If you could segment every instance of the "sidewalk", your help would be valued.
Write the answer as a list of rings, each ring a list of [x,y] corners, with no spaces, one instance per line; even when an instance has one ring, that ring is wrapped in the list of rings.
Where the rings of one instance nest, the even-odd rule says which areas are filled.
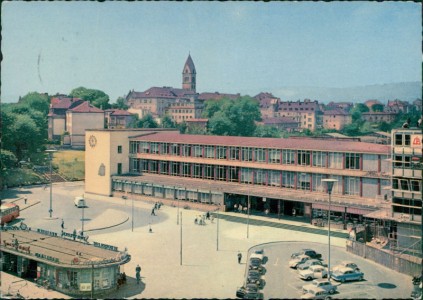
[[[42,287],[37,286],[35,283],[25,280],[19,277],[14,276],[4,272],[0,272],[1,286],[1,292],[0,299],[14,299],[18,298],[18,293],[23,297],[29,299],[71,299],[71,297],[56,291],[52,290],[48,290]]]

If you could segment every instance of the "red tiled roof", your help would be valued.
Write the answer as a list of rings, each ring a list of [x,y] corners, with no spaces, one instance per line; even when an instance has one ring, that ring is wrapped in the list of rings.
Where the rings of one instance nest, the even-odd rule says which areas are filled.
[[[152,87],[143,92],[131,92],[129,96],[129,98],[176,98],[187,97],[195,95],[195,93],[196,92],[183,89],[179,89],[170,87]]]
[[[65,98],[52,98],[51,102],[52,104],[51,108],[56,109],[68,109],[76,106],[84,101],[79,98],[75,98],[67,97]]]
[[[74,108],[73,108],[69,110],[73,112],[84,113],[104,113],[104,111],[92,105],[87,101],[84,101],[84,102]]]
[[[321,110],[317,101],[298,101],[294,102],[288,101],[284,101],[286,102],[279,102],[279,109],[280,111],[284,109],[285,108],[294,108],[292,109],[299,108],[312,108],[315,110]]]
[[[147,141],[154,142],[179,143],[187,144],[210,145],[235,146],[240,147],[274,148],[283,149],[289,149],[312,150],[336,152],[377,153],[384,154],[389,154],[391,146],[368,143],[348,141],[339,141],[323,140],[308,138],[267,138],[249,137],[227,136],[193,135],[189,135],[171,132],[158,132],[153,134],[132,138],[131,140]]]
[[[122,116],[126,115],[127,116],[133,115],[133,114],[125,110],[115,109],[108,109],[104,111],[106,112],[110,112],[110,115],[118,116],[116,115]]]
[[[348,113],[342,110],[338,109],[333,109],[335,110],[330,110],[324,111],[324,115],[348,115]]]
[[[216,92],[212,93],[209,92],[199,93],[198,99],[203,100],[219,100],[223,98],[228,98],[234,100],[239,98],[240,96],[240,94],[239,93],[235,94],[228,94]]]

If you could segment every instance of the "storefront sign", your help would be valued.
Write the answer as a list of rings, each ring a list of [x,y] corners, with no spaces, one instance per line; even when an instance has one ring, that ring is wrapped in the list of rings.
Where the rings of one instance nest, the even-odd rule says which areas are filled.
[[[41,229],[37,229],[37,232],[42,234],[52,236],[57,237],[57,233],[55,232],[53,232]]]
[[[46,255],[39,253],[35,253],[35,256],[39,258],[45,259],[56,263],[59,263],[59,259],[57,258]]]
[[[61,236],[62,237],[63,237],[75,240],[76,239],[80,240],[84,240],[86,243],[87,241],[89,237],[90,236],[74,235],[73,233],[69,233],[62,231]]]
[[[98,247],[104,249],[115,251],[117,252],[118,250],[119,249],[115,246],[113,246],[109,245],[96,242],[93,242],[95,247]]]

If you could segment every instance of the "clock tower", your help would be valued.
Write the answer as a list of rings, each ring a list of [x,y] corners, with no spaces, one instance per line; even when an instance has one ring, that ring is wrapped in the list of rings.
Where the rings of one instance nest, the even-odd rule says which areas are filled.
[[[183,89],[196,92],[196,72],[194,64],[192,59],[190,55],[189,55],[185,63],[182,74],[182,87]]]

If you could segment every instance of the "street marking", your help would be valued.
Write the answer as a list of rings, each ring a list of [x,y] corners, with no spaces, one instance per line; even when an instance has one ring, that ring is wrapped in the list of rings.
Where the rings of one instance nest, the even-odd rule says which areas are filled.
[[[274,265],[275,266],[279,265],[278,264],[279,259],[278,257]]]

